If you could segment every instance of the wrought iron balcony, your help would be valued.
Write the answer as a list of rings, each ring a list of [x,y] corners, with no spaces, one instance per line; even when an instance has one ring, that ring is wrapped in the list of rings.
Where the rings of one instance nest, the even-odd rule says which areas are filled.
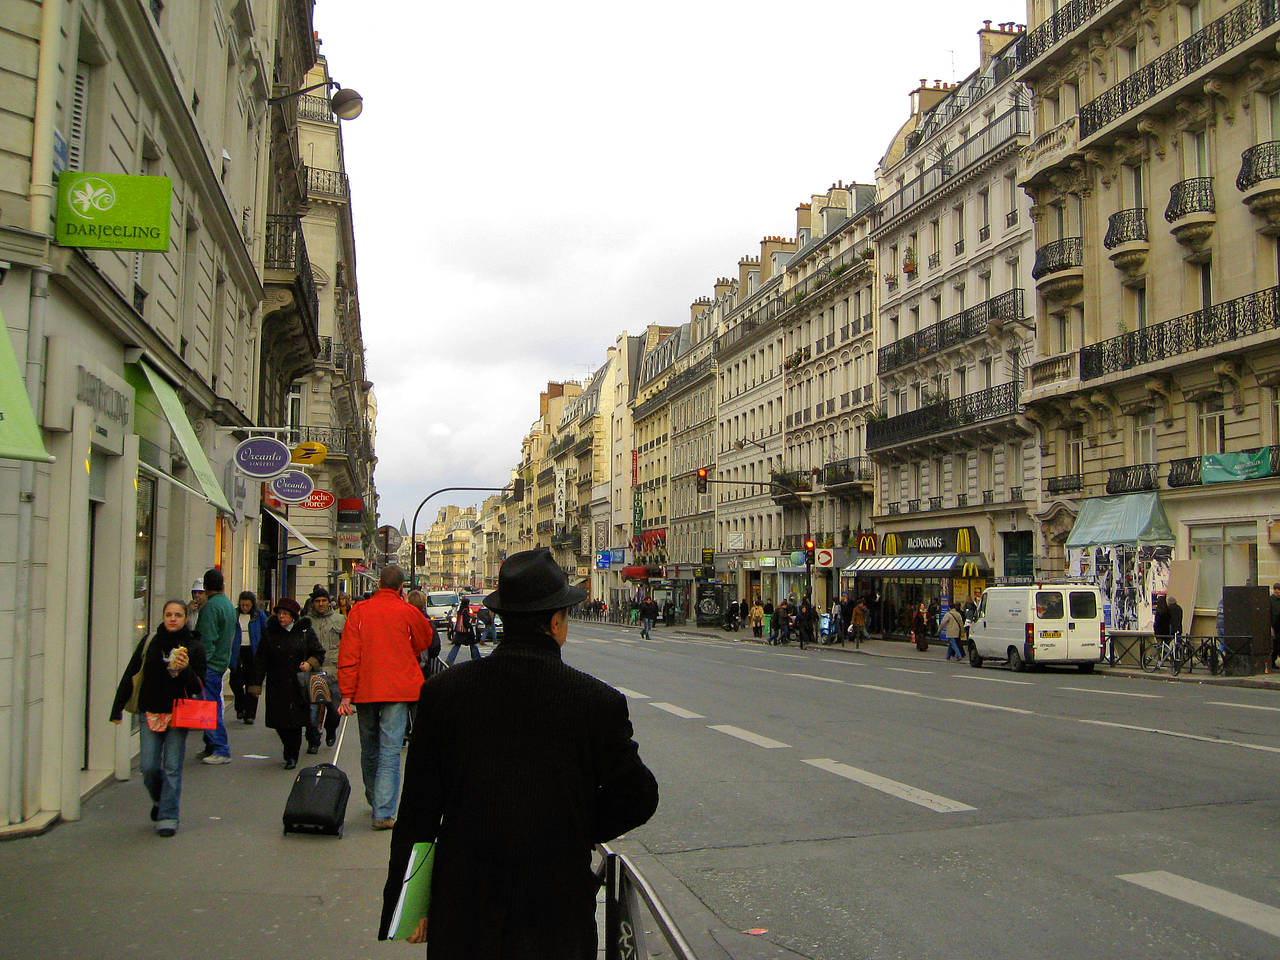
[[[990,225],[984,224],[978,229],[978,237],[980,242],[984,242],[988,240],[990,236]]]
[[[1169,487],[1184,487],[1201,485],[1201,473],[1202,457],[1193,457],[1177,459],[1170,462],[1170,468],[1167,480]]]
[[[292,446],[302,443],[322,443],[327,448],[329,457],[344,457],[349,455],[348,442],[351,434],[357,433],[344,428],[331,427],[299,426],[291,429],[287,435],[287,442]]]
[[[962,508],[968,507],[969,503],[969,498],[967,493],[958,493],[956,496],[956,506]]]
[[[1263,181],[1280,178],[1280,141],[1267,141],[1246,149],[1242,154],[1242,163],[1236,182],[1237,189],[1243,192],[1248,191]]]
[[[330,123],[336,123],[328,97],[308,95],[304,95],[297,98],[297,115],[299,119]]]
[[[307,182],[308,190],[311,195],[321,194],[332,197],[347,198],[349,194],[348,177],[343,171],[323,169],[307,166]]]
[[[936,251],[928,256],[928,266],[931,270],[939,267],[941,262],[941,255],[940,251]]]
[[[1106,493],[1110,495],[1155,490],[1158,482],[1158,463],[1144,463],[1110,469],[1106,486]]]
[[[1039,280],[1053,273],[1069,269],[1083,267],[1083,243],[1080,237],[1072,237],[1053,241],[1038,248],[1032,272],[1033,279]]]
[[[1056,494],[1072,492],[1078,492],[1083,490],[1083,476],[1079,473],[1048,478],[1045,489],[1051,494]]]
[[[868,422],[866,428],[866,444],[868,450],[880,449],[913,440],[970,426],[1012,415],[1018,410],[1019,385],[1017,380],[960,397],[939,402],[883,420]]]
[[[1059,8],[1055,14],[1024,34],[1017,44],[1015,55],[1017,68],[1022,69],[1050,50],[1053,46],[1092,19],[1100,11],[1116,0],[1072,0]]]
[[[1010,211],[1006,215],[1006,227],[1011,227],[1017,224],[1019,217],[1018,211],[1015,209]]]
[[[888,508],[887,512],[890,514],[900,514],[902,511],[902,505],[900,501],[888,502]]]
[[[854,483],[861,484],[873,482],[873,475],[871,461],[866,457],[854,457],[829,462],[824,465],[822,483],[828,487],[832,487]]]
[[[1280,287],[1272,287],[1149,327],[1127,332],[1111,339],[1080,348],[1080,379],[1084,381],[1233,341],[1277,328],[1280,324]]]
[[[318,295],[299,216],[293,215],[268,215],[266,226],[264,268],[292,272],[300,310],[305,313],[310,325],[314,328],[318,319]],[[318,346],[318,332],[313,338]]]
[[[692,366],[673,375],[668,382],[667,389],[669,393],[677,390],[704,377],[714,374],[717,370],[717,364],[714,357],[709,356],[704,358]]]
[[[1247,41],[1280,19],[1280,5],[1274,0],[1246,0],[1152,61],[1137,70],[1080,109],[1081,139],[1086,138],[1139,107]]]
[[[1176,183],[1170,188],[1170,199],[1164,215],[1167,222],[1173,223],[1193,213],[1215,213],[1215,199],[1212,177],[1196,177]]]
[[[982,490],[982,503],[985,505],[989,505],[995,503],[994,489]]]
[[[986,334],[991,323],[1001,323],[1023,319],[1024,295],[1022,289],[1014,289],[982,302],[927,328],[901,338],[879,349],[877,357],[877,373],[882,375],[918,359]]]
[[[929,508],[931,511],[943,509],[943,498],[940,496],[933,496],[929,498]]]
[[[920,511],[921,500],[917,498],[907,500],[907,512],[912,513]]]
[[[1119,211],[1110,216],[1108,230],[1104,239],[1104,247],[1111,251],[1122,244],[1148,240],[1146,213],[1146,208],[1134,208]]]

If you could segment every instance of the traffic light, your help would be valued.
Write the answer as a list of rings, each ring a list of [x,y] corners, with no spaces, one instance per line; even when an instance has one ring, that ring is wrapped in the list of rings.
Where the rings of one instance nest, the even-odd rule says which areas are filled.
[[[415,544],[415,559],[416,565],[425,565],[426,557],[426,543]]]
[[[697,493],[702,494],[707,492],[707,476],[708,472],[706,468],[698,468],[696,472],[697,477],[696,482]]]
[[[811,538],[807,538],[804,542],[805,561],[806,565],[811,566],[815,564],[815,541]]]

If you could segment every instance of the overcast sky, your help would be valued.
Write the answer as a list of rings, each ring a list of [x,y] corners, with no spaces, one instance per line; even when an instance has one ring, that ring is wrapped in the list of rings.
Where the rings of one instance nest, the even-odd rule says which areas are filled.
[[[447,486],[501,486],[520,457],[520,441],[538,415],[538,394],[549,380],[582,379],[599,365],[619,332],[687,321],[692,300],[710,294],[715,277],[733,275],[740,256],[757,253],[762,235],[795,235],[795,207],[838,180],[873,183],[877,162],[909,112],[908,95],[920,79],[959,80],[978,67],[977,31],[984,20],[1026,22],[1026,4],[1012,0],[925,0],[913,4],[742,0],[655,0],[643,5],[559,1],[463,3],[317,1],[314,18],[332,74],[365,97],[364,113],[343,128],[356,227],[359,288],[368,366],[378,401],[376,485],[381,497],[379,522],[399,524],[430,491]],[[438,505],[476,503],[484,494],[452,494],[434,499],[420,515],[429,521]]]

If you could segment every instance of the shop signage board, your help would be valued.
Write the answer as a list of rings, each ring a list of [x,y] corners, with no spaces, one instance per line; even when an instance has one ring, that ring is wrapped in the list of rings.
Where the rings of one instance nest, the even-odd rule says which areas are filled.
[[[338,498],[337,503],[337,530],[342,531],[353,531],[360,532],[363,528],[363,513],[364,503],[361,498]]]
[[[638,450],[633,449],[631,452],[632,457],[631,484],[634,487],[638,485]]]
[[[322,464],[327,456],[327,449],[326,445],[317,441],[309,441],[300,444],[291,451],[291,462],[298,464],[316,466]]]
[[[1201,456],[1201,479],[1203,484],[1208,484],[1265,478],[1271,475],[1271,447],[1263,447],[1253,452],[1210,454]]]
[[[715,559],[715,553],[714,549],[707,548],[703,548],[702,553],[702,566],[713,566]]]
[[[555,481],[554,504],[554,522],[559,525],[564,525],[566,513],[566,473],[564,469],[557,468],[554,475]]]
[[[759,562],[761,568],[776,568],[778,558],[773,556],[761,556]]]
[[[883,553],[887,555],[956,553],[961,555],[981,552],[979,536],[975,527],[967,527],[935,529],[931,530],[885,533],[882,540]]]
[[[137,176],[65,171],[58,176],[55,243],[65,247],[143,251],[168,251],[172,198],[172,183],[169,177]]]
[[[269,486],[271,493],[282,502],[292,504],[300,504],[311,496],[315,488],[313,480],[305,473],[299,470],[290,470],[269,481]]]
[[[726,535],[726,545],[729,551],[740,551],[745,549],[745,533],[741,531],[731,532]]]
[[[299,504],[302,508],[314,510],[324,510],[333,506],[336,502],[336,498],[331,492],[317,489],[313,491],[310,496]]]
[[[833,566],[834,561],[833,550],[829,548],[818,548],[815,552],[815,565],[818,567],[829,568]]]
[[[633,496],[633,537],[639,537],[641,533],[643,521],[643,509],[642,494],[640,489],[636,486]]]
[[[857,539],[857,552],[865,554],[870,554],[875,555],[878,551],[878,544],[877,535],[873,532],[859,532]]]
[[[621,565],[625,563],[625,548],[612,548],[609,552],[611,565]]]
[[[336,537],[337,543],[340,550],[361,550],[361,534],[353,532],[337,532]]]
[[[611,551],[597,551],[595,555],[595,565],[597,569],[609,569],[611,565]]]
[[[270,480],[283,474],[289,467],[293,455],[288,447],[277,439],[269,437],[251,437],[241,442],[236,449],[233,459],[236,469],[245,476],[260,480]]]
[[[698,626],[719,626],[723,623],[724,605],[722,584],[703,582],[697,585],[695,597],[696,622]]]

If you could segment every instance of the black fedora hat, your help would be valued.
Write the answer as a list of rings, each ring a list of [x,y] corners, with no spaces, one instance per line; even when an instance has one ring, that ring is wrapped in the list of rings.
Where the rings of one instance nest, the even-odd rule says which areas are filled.
[[[523,613],[555,610],[570,607],[585,599],[587,592],[582,588],[569,585],[566,574],[555,561],[549,549],[544,547],[516,553],[507,558],[500,566],[497,589],[483,600],[485,606],[500,613]]]

